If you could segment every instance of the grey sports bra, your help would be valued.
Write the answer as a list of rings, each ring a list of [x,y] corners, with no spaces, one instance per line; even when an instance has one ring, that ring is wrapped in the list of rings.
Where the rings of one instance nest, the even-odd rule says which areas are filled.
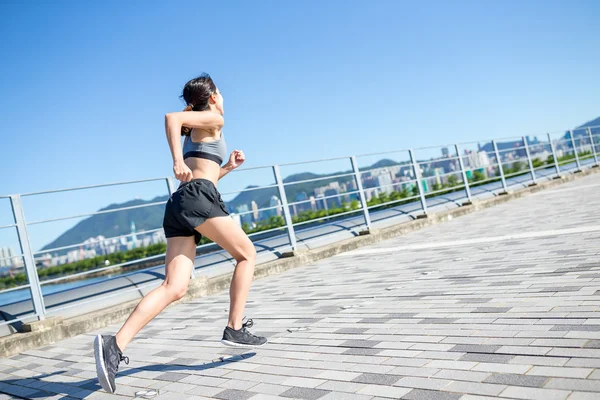
[[[211,160],[220,165],[227,156],[227,152],[226,143],[223,137],[223,133],[221,133],[221,137],[215,141],[207,142],[193,142],[190,135],[185,138],[183,148],[184,159],[191,157],[201,158]]]

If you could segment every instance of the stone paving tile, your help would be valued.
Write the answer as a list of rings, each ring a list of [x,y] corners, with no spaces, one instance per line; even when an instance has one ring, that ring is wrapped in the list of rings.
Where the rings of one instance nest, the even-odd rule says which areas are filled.
[[[461,398],[462,394],[449,393],[437,391],[417,389],[414,389],[403,397],[401,399],[412,400],[457,400]]]
[[[230,400],[246,400],[256,395],[256,393],[252,392],[237,390],[232,389],[228,389],[214,395],[215,399]]]
[[[365,386],[356,393],[377,396],[381,397],[386,398],[400,399],[401,398],[412,390],[408,388],[395,387],[380,385],[375,385],[371,384]]]
[[[543,387],[546,382],[548,381],[549,377],[541,376],[531,376],[519,374],[494,374],[482,381],[485,383],[494,383],[515,386],[538,387]]]
[[[283,399],[287,398],[368,400],[384,399],[479,400],[494,398],[568,399],[583,400],[600,397],[600,318],[596,314],[600,306],[600,231],[564,233],[566,228],[597,227],[600,198],[597,194],[600,174],[595,175],[430,227],[254,282],[246,313],[255,320],[256,332],[269,333],[270,345],[253,351],[224,348],[219,343],[228,307],[227,291],[171,307],[148,325],[126,350],[132,364],[118,372],[116,396],[102,392],[97,384],[91,344],[96,333],[116,332],[120,323],[9,358],[0,359],[0,391],[8,397],[33,398],[48,393],[50,398],[126,399],[145,387],[162,390],[157,399]],[[532,237],[481,243],[471,239],[494,238],[526,232]],[[440,243],[461,240],[461,244],[442,247]],[[411,249],[415,245],[430,248]]]
[[[294,398],[299,399],[314,400],[319,399],[330,393],[330,391],[319,389],[299,387],[294,387],[280,394],[281,397]]]
[[[536,388],[512,387],[513,386],[506,388],[501,394],[502,397],[506,397],[518,399],[545,400],[566,400],[570,393],[571,392],[562,390],[552,390]]]
[[[398,381],[401,377],[400,376],[383,374],[371,373],[364,373],[351,380],[353,382],[371,384],[388,385],[392,385]]]

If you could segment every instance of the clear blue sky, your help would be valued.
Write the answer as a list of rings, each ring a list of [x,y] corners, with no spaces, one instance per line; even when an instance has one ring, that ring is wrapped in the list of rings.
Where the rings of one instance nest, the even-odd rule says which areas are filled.
[[[45,2],[5,0],[0,3],[0,118],[1,124],[0,195],[170,175],[172,166],[163,128],[164,113],[184,108],[178,97],[185,81],[205,71],[211,74],[225,97],[226,136],[230,147],[245,150],[248,167],[319,158],[555,131],[579,125],[600,115],[598,67],[600,63],[600,3],[596,1],[336,1],[228,1],[224,2],[160,1]],[[85,206],[70,200],[39,203],[28,208],[28,220],[54,216],[42,212],[92,211],[110,202],[105,199]],[[261,181],[250,179],[223,181],[223,192]]]

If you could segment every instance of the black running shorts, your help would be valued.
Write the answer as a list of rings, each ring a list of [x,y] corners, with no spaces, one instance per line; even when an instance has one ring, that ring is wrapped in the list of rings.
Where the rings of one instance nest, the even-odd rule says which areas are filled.
[[[163,226],[166,238],[183,236],[185,237],[194,236],[196,244],[198,244],[202,236],[195,228],[202,224],[206,219],[216,217],[227,216],[229,215],[220,194],[215,186],[211,181],[204,179],[194,179],[189,182],[183,183],[171,196],[167,202],[163,222]]]

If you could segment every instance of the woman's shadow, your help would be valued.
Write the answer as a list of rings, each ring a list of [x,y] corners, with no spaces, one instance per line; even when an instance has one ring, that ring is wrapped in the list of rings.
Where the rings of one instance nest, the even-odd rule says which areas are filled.
[[[101,389],[96,378],[83,380],[79,382],[70,382],[66,384],[59,383],[53,380],[52,382],[41,380],[48,377],[64,375],[65,376],[71,376],[64,370],[36,376],[29,378],[18,378],[0,381],[0,393],[4,393],[17,396],[28,399],[41,399],[50,396],[65,395],[59,399],[74,399],[70,395],[84,391],[90,391],[89,395]],[[146,366],[138,368],[130,368],[117,373],[117,384],[119,377],[128,376],[135,376],[135,374],[144,371],[162,372],[191,371],[202,371],[223,366],[248,359],[254,357],[257,353],[252,352],[228,357],[221,357],[218,361],[214,361],[207,363],[198,365],[168,364]],[[173,379],[164,379],[168,381],[176,382],[184,377],[180,377],[174,376]],[[50,386],[48,391],[44,390],[45,385],[40,384],[45,383]],[[148,389],[145,388],[139,388],[140,391]],[[28,391],[23,388],[29,389]]]

